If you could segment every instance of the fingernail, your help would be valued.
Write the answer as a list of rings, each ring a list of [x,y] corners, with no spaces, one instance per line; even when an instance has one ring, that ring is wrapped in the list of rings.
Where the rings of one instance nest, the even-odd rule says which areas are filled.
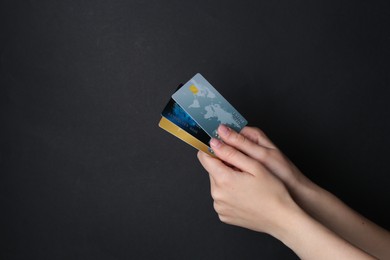
[[[230,128],[222,124],[219,126],[219,127],[218,131],[224,135],[226,135],[230,132]]]
[[[219,148],[221,145],[222,144],[221,141],[215,138],[212,138],[210,141],[210,145],[215,148]]]

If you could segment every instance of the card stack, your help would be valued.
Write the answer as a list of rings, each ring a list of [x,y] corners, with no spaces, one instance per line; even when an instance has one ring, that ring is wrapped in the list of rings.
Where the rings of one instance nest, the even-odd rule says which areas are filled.
[[[218,138],[217,129],[220,124],[226,125],[238,132],[247,124],[247,120],[205,79],[202,75],[198,73],[184,85],[180,85],[162,112],[162,117],[159,123],[160,127],[187,143],[195,148],[213,156],[213,153],[209,146],[209,142],[212,137]]]

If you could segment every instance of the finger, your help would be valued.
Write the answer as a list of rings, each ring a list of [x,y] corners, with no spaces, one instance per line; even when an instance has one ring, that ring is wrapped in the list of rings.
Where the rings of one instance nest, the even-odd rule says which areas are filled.
[[[220,125],[218,128],[218,133],[219,135],[225,143],[230,145],[234,147],[247,155],[257,160],[262,161],[259,159],[264,158],[265,158],[270,149],[263,146],[259,145],[251,140],[251,139],[245,136],[240,133],[235,132],[234,130],[224,125]]]
[[[197,155],[200,162],[205,169],[210,175],[214,182],[215,184],[215,180],[220,178],[227,173],[235,172],[234,171],[234,170],[226,165],[220,160],[209,155],[203,152],[199,151]]]
[[[221,125],[218,129],[218,133],[224,142],[236,148],[252,158],[263,164],[266,168],[272,172],[278,169],[280,165],[280,153],[275,146],[275,148],[268,148],[264,146],[256,144],[251,140],[242,134],[242,132],[238,133],[233,130],[229,128],[224,130],[224,126]]]
[[[242,171],[247,172],[253,175],[255,174],[257,170],[261,170],[263,168],[260,163],[246,155],[241,152],[235,148],[229,145],[224,143],[218,139],[212,138],[210,142],[210,145],[217,157],[226,162],[236,167]]]
[[[263,131],[258,128],[254,127],[250,127],[246,126],[240,132],[240,134],[246,137],[253,142],[257,144],[268,148],[275,149],[277,148],[272,142],[265,134]]]

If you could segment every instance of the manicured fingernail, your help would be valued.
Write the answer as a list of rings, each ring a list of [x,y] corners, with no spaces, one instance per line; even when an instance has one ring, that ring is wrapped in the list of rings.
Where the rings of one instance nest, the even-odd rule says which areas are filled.
[[[222,124],[221,124],[218,129],[218,131],[224,135],[226,135],[230,132],[230,128]]]
[[[219,148],[221,145],[222,144],[221,141],[215,138],[212,138],[210,141],[210,145],[214,148]]]

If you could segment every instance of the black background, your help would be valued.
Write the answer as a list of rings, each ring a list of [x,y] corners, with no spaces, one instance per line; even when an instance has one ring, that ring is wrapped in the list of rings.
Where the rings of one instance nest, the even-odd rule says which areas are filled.
[[[314,181],[332,192],[361,213],[386,228],[390,227],[389,167],[390,141],[389,105],[390,61],[390,8],[386,2],[370,1],[116,1],[101,0],[92,1],[1,1],[0,63],[0,169],[1,259],[296,259],[296,255],[273,237],[220,223],[212,207],[207,174],[197,161],[195,150],[157,127],[161,111],[179,83],[184,83],[199,71],[254,125],[262,128],[281,149]]]

